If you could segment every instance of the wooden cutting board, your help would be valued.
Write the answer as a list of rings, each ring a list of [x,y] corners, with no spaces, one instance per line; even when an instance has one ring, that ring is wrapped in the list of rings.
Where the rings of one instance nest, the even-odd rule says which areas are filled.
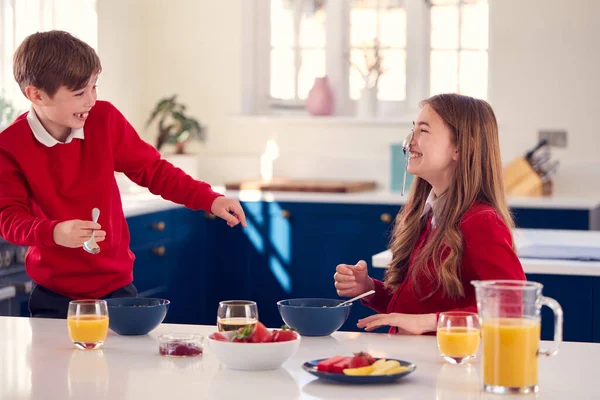
[[[226,190],[249,190],[272,191],[316,192],[327,193],[347,193],[367,191],[375,189],[377,185],[375,181],[349,181],[327,180],[303,180],[280,178],[275,178],[271,180],[253,180],[238,182],[226,183]]]

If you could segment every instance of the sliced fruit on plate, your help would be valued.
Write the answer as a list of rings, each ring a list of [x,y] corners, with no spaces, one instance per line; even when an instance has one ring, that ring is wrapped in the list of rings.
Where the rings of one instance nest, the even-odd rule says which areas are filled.
[[[317,363],[317,370],[323,372],[331,372],[333,365],[341,361],[346,359],[346,357],[342,356],[335,356],[329,358],[325,360],[323,360]]]
[[[385,375],[390,374],[390,370],[391,371],[399,367],[400,367],[400,363],[398,361],[394,360],[390,360],[380,359],[373,364],[374,369],[372,373],[372,375]]]
[[[374,370],[374,368],[371,364],[370,366],[361,367],[357,368],[348,368],[343,370],[344,375],[357,376],[367,376],[372,374]]]

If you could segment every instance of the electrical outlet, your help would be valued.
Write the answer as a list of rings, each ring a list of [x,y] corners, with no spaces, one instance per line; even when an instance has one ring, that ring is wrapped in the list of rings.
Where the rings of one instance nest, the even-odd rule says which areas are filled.
[[[549,145],[554,147],[558,147],[567,148],[567,135],[568,135],[566,130],[540,130],[538,133],[538,138],[540,141],[546,139]]]

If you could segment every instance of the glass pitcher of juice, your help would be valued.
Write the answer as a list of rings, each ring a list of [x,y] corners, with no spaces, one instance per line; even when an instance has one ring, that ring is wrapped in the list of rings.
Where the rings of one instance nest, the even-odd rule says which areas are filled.
[[[492,393],[530,393],[538,391],[538,356],[549,356],[557,354],[562,338],[563,314],[562,309],[558,302],[541,294],[543,285],[535,282],[523,281],[495,280],[497,281],[476,281],[470,282],[475,286],[478,311],[481,322],[482,336],[483,380],[484,391]],[[541,326],[541,308],[544,304],[554,311],[554,346],[549,350],[539,350]]]

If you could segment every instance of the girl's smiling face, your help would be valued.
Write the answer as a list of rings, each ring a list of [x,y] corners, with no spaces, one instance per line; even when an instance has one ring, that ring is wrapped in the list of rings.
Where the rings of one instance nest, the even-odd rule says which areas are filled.
[[[408,164],[408,172],[425,180],[432,185],[435,193],[439,195],[445,191],[449,185],[453,176],[458,158],[456,140],[452,131],[430,105],[426,104],[421,109],[414,123],[412,138],[410,145],[410,156]]]

